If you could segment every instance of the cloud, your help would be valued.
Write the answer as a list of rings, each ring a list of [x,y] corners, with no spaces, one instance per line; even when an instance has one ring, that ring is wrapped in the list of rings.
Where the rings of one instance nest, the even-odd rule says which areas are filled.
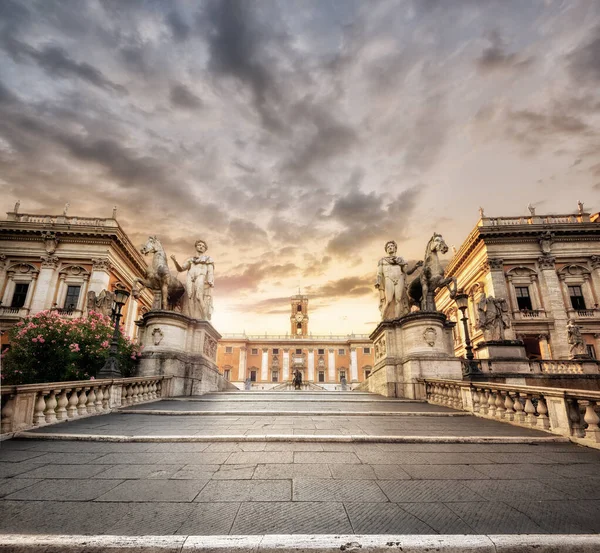
[[[477,68],[484,73],[488,73],[497,71],[516,70],[523,70],[530,66],[533,61],[532,57],[523,57],[516,53],[507,53],[505,45],[500,35],[497,31],[493,31],[488,36],[489,46],[485,47],[480,56],[475,61]]]
[[[176,84],[171,87],[170,96],[170,101],[173,106],[187,110],[196,110],[201,108],[203,104],[200,98],[190,91],[188,87],[182,84]]]
[[[579,44],[567,57],[567,67],[571,75],[575,82],[582,82],[588,84],[597,86],[600,81],[600,25],[593,29],[593,30],[583,43]]]
[[[184,41],[189,37],[191,30],[190,26],[187,24],[185,22],[175,7],[166,15],[166,22],[168,26],[172,33],[174,39],[179,42]]]
[[[220,277],[218,283],[219,292],[234,293],[253,291],[257,290],[259,285],[264,281],[271,281],[275,279],[293,276],[299,272],[299,268],[295,263],[273,264],[267,264],[263,262],[256,262],[249,264],[244,264],[233,268],[228,275]]]
[[[315,286],[307,287],[307,292],[311,298],[326,298],[332,300],[336,298],[347,297],[356,297],[375,294],[374,287],[374,277],[369,275],[361,277],[356,276],[346,277],[336,280],[331,280],[324,284],[319,286]]]

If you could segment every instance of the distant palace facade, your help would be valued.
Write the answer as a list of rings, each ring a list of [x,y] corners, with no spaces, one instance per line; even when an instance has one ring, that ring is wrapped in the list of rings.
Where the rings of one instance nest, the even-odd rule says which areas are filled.
[[[312,335],[309,330],[308,295],[297,295],[290,298],[290,333],[283,335],[266,335],[225,334],[218,344],[217,365],[226,378],[240,388],[264,389],[281,388],[288,386],[296,371],[301,372],[303,383],[328,390],[338,390],[353,386],[367,378],[371,373],[374,361],[373,346],[368,335]]]
[[[112,218],[93,218],[64,215],[45,215],[21,213],[17,212],[8,212],[6,220],[0,221],[0,331],[6,331],[21,318],[45,310],[53,309],[69,317],[81,317],[88,310],[88,296],[91,291],[98,297],[105,291],[113,291],[116,286],[121,285],[131,290],[134,278],[144,276],[147,261],[131,242],[117,221],[115,212]],[[152,294],[148,291],[143,291],[138,299],[130,297],[124,307],[123,327],[129,336],[134,337],[137,330],[135,322],[152,304]],[[8,333],[2,332],[2,343],[8,342]]]
[[[589,356],[598,359],[600,352],[600,214],[585,213],[580,203],[578,213],[561,215],[536,215],[534,210],[529,216],[511,217],[488,217],[483,215],[446,267],[446,274],[457,277],[458,286],[470,295],[468,314],[470,333],[477,354],[477,344],[483,341],[483,335],[477,324],[477,306],[483,294],[505,299],[510,320],[510,328],[506,329],[506,338],[523,340],[529,359],[570,359],[570,347],[568,340],[567,321],[572,320],[579,327]],[[458,322],[454,328],[455,354],[462,357],[465,351],[463,326],[455,302],[450,298],[447,290],[441,290],[436,297],[437,306],[451,321]]]

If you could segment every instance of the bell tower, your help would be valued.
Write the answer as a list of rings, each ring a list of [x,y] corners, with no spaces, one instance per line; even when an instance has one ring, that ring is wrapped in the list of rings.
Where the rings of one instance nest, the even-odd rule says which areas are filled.
[[[291,335],[301,337],[308,335],[308,296],[299,294],[291,297],[291,315],[290,319],[291,325]]]

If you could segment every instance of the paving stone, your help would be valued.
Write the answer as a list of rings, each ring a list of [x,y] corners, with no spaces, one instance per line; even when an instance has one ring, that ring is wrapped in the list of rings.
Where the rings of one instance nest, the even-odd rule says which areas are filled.
[[[371,466],[374,471],[376,475],[377,479],[384,480],[397,480],[410,479],[411,477],[403,468],[398,465],[381,465],[377,464]]]
[[[55,479],[81,479],[90,478],[99,473],[107,469],[107,465],[67,465],[49,464],[34,469],[27,472],[16,475],[15,478],[21,478],[26,479],[30,478]]]
[[[208,445],[206,451],[213,452],[226,452],[245,451],[249,452],[254,451],[264,451],[268,444],[264,443],[247,443],[225,442],[220,443],[213,443]]]
[[[106,529],[106,534],[119,535],[170,535],[176,533],[195,511],[195,505],[191,503],[150,502],[152,503],[139,503],[134,506],[124,504],[116,505],[121,515],[113,525]]]
[[[516,464],[512,465],[502,464],[482,464],[472,466],[475,470],[487,476],[492,479],[505,480],[512,480],[548,478],[552,476],[556,476],[553,471],[555,465],[533,464]]]
[[[408,452],[359,451],[356,454],[360,461],[367,464],[380,464],[389,465],[393,464],[404,465],[424,465],[428,464],[427,457],[423,454]]]
[[[6,499],[12,500],[73,501],[81,502],[90,501],[102,495],[119,484],[119,480],[94,480],[72,479],[67,483],[62,479],[46,479],[6,496]]]
[[[361,465],[353,464],[329,464],[329,468],[334,479],[365,480],[375,480],[377,477],[372,466],[360,464]]]
[[[450,509],[479,534],[513,534],[542,533],[543,529],[524,514],[509,506],[500,502],[493,502],[481,503],[475,502],[465,503],[461,502],[457,503],[445,503]]]
[[[474,455],[473,453],[447,452],[442,453],[444,454],[432,453],[423,454],[429,464],[458,465],[460,464],[469,465],[488,464],[490,462],[484,454]]]
[[[348,502],[344,504],[352,525],[353,531],[358,534],[434,534],[435,532],[430,526],[397,505],[392,503],[360,503]]]
[[[478,471],[473,467],[466,465],[443,465],[438,465],[423,466],[415,465],[405,465],[401,468],[414,479],[425,480],[461,480],[488,479],[489,477]]]
[[[536,500],[540,501],[549,500],[559,500],[565,497],[565,494],[534,480],[481,480],[465,482],[465,485],[480,496],[491,501],[513,501],[514,499],[523,500]]]
[[[318,479],[298,478],[293,480],[293,501],[321,501],[330,502],[343,501],[387,502],[387,498],[375,481],[365,480],[336,480]]]
[[[275,455],[271,452],[237,452],[231,453],[227,459],[226,464],[251,464],[255,465],[261,463],[268,463],[273,461],[275,457],[278,463],[293,463],[293,452],[280,452]]]
[[[236,516],[240,507],[240,503],[196,503],[189,506],[193,509],[188,517],[179,528],[176,533],[184,535],[225,535],[229,534]]]
[[[231,531],[231,535],[249,535],[278,533],[283,534],[351,534],[353,531],[342,503],[336,502],[305,502],[287,503],[273,502],[271,503],[242,503]]]
[[[186,465],[170,476],[171,479],[192,480],[207,480],[211,479],[214,473],[218,471],[221,465]]]
[[[473,534],[476,532],[471,528],[455,513],[443,503],[400,503],[399,506],[413,515],[431,527],[436,532],[442,534]]]
[[[11,450],[7,450],[0,446],[0,461],[5,462],[19,462],[39,457],[45,454],[42,452],[33,451]]]
[[[223,464],[218,472],[213,473],[212,478],[214,480],[243,480],[252,478],[256,468],[256,464],[244,465],[233,465]]]
[[[391,502],[435,502],[458,501],[476,501],[482,498],[471,490],[461,481],[390,481],[380,480],[376,482]]]
[[[251,480],[237,481],[223,480],[219,481],[211,480],[195,499],[196,502],[218,502],[273,501],[291,501],[291,481],[287,480]]]
[[[180,465],[125,465],[121,464],[110,467],[105,467],[103,471],[95,475],[94,478],[99,479],[167,479],[171,477],[182,468]]]
[[[323,451],[323,444],[312,443],[308,443],[270,442],[265,443],[265,451],[319,451],[317,452]]]
[[[569,501],[564,499],[559,501],[537,501],[517,500],[511,503],[512,507],[527,516],[541,527],[544,532],[564,534],[583,533],[600,533],[600,501]]]
[[[290,479],[299,477],[318,478],[324,478],[331,479],[332,477],[328,465],[306,464],[274,464],[266,464],[258,465],[254,473],[253,479]]]
[[[45,466],[46,463],[37,463],[31,460],[15,463],[10,462],[4,463],[0,463],[0,478],[7,478],[31,471],[32,470],[40,467]]]
[[[513,464],[553,464],[553,461],[552,461],[541,454],[520,452],[518,453],[485,453],[484,455],[488,463]]]
[[[97,501],[122,502],[134,502],[138,503],[147,502],[191,502],[206,485],[207,480],[127,480],[122,482],[106,493],[97,498]],[[110,480],[97,480],[97,482],[113,482]]]
[[[29,479],[7,478],[0,478],[0,497],[3,497],[23,488],[30,486],[40,481],[40,479]]]
[[[76,453],[70,452],[66,454],[60,453],[45,453],[31,460],[37,463],[46,464],[93,464],[95,460],[104,456],[100,453]]]
[[[592,478],[598,476],[599,472],[599,464],[586,464],[564,465],[553,465],[549,467],[551,472],[563,478]]]
[[[559,491],[567,497],[572,497],[581,499],[600,500],[600,476],[577,479],[572,478],[566,479],[557,478],[549,479],[547,474],[547,478],[541,478],[538,480],[546,486]]]
[[[322,464],[360,464],[361,462],[354,452],[293,452],[293,462],[303,464],[309,463]]]
[[[192,455],[184,453],[176,453],[170,454],[162,453],[158,454],[148,453],[125,453],[123,454],[111,453],[97,459],[95,464],[108,464],[112,465],[125,464],[171,464],[183,466],[190,464],[202,465],[209,464],[220,464],[224,463],[231,453],[224,452],[204,452],[196,452]]]

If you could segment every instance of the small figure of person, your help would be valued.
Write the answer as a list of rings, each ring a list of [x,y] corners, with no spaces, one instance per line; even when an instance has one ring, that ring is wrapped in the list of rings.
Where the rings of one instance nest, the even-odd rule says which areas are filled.
[[[181,266],[177,261],[174,255],[171,256],[177,271],[180,272],[187,271],[184,300],[182,310],[183,314],[192,318],[203,320],[210,320],[213,311],[212,296],[212,289],[214,286],[214,263],[211,257],[205,254],[207,247],[205,240],[196,240],[195,247],[198,255],[188,258]]]
[[[379,308],[382,316],[382,320],[392,320],[404,316],[410,312],[410,307],[407,289],[406,276],[411,274],[419,267],[423,265],[422,261],[417,262],[415,266],[407,270],[408,263],[401,257],[395,255],[397,251],[397,245],[395,241],[391,240],[385,244],[385,250],[388,255],[380,260],[378,264],[377,277],[375,287],[379,290],[380,298]]]
[[[570,318],[567,324],[568,342],[570,346],[570,353],[572,357],[580,356],[585,355],[586,351],[585,344],[581,331],[580,327]]]

